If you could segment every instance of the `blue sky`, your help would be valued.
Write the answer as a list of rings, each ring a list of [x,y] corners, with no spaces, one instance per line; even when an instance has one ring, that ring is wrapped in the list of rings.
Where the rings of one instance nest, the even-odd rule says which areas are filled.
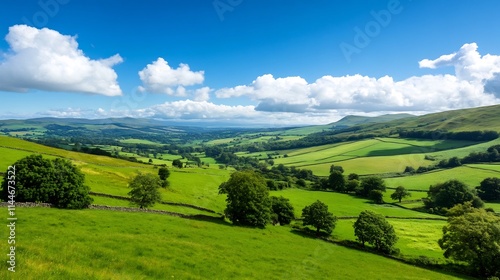
[[[367,115],[404,112],[417,114],[500,103],[500,20],[497,15],[500,5],[499,1],[418,1],[414,0],[356,1],[271,1],[231,0],[178,1],[44,0],[37,1],[5,0],[0,11],[0,97],[0,118],[25,118],[46,116],[96,118],[131,116],[181,120],[229,121],[242,124],[255,123],[265,126],[330,123],[348,114]]]

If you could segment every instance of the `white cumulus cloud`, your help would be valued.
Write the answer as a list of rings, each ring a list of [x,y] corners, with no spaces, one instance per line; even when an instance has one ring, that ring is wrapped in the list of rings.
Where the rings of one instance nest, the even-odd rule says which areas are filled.
[[[47,28],[39,29],[23,25],[16,25],[9,28],[9,32],[6,39],[10,47],[9,51],[0,62],[0,90],[6,91],[25,92],[32,89],[61,92],[76,92],[116,96],[123,94],[117,82],[117,75],[112,67],[124,60],[117,54],[107,59],[93,60],[85,56],[82,50],[78,49],[78,44],[74,36],[63,35],[56,31]]]
[[[460,50],[452,54],[444,55],[434,60],[425,59],[419,62],[419,66],[422,68],[432,68],[432,69],[445,66],[454,66],[457,78],[469,81],[479,81],[491,79],[495,74],[500,72],[500,56],[487,54],[483,56],[478,52],[478,45],[474,42],[469,44],[464,44],[460,49]]]
[[[161,93],[170,95],[185,96],[185,87],[203,83],[204,79],[204,71],[199,71],[195,72],[191,71],[189,65],[185,64],[180,64],[178,68],[175,69],[170,67],[167,61],[160,57],[158,59],[145,67],[145,68],[138,72],[140,78],[143,84],[140,88],[140,90],[154,93]]]
[[[361,112],[388,111],[424,111],[429,112],[496,104],[500,102],[500,56],[487,54],[482,57],[477,50],[477,44],[471,43],[463,46],[458,52],[440,57],[434,60],[425,59],[419,62],[421,68],[436,68],[446,66],[455,66],[455,75],[432,75],[414,76],[397,82],[391,76],[385,76],[378,78],[360,75],[360,74],[336,77],[328,75],[322,77],[311,83],[300,77],[292,77],[276,78],[268,74],[259,77],[250,84],[221,89],[215,92],[218,98],[228,98],[245,96],[257,102],[256,110],[271,112],[293,112],[300,113],[323,112],[329,110],[355,110]]]

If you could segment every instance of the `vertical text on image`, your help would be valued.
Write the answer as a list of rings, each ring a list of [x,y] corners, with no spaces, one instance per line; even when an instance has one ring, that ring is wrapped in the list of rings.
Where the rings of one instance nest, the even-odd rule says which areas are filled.
[[[16,193],[15,180],[16,171],[15,166],[9,166],[7,172],[7,188],[8,198],[7,202],[8,208],[8,216],[9,214],[7,225],[9,232],[8,238],[7,242],[9,246],[9,254],[7,254],[8,258],[7,262],[9,266],[8,265],[8,270],[15,273],[16,261],[16,223],[17,219],[16,215],[15,202]]]

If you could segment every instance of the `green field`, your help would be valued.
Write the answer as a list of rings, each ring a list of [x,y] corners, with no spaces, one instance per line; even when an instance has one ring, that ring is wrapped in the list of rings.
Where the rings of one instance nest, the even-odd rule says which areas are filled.
[[[196,279],[223,279],[227,278],[250,279],[260,278],[273,279],[369,279],[373,278],[386,279],[448,279],[449,276],[413,267],[375,255],[349,249],[293,233],[290,227],[268,227],[264,230],[236,227],[229,224],[188,220],[156,214],[130,213],[92,210],[74,211],[36,208],[32,209],[19,209],[19,216],[24,216],[24,222],[19,223],[19,279],[163,279],[167,278]],[[343,166],[345,173],[372,174],[386,174],[400,172],[408,165],[416,167],[434,163],[423,158],[430,153],[421,153],[422,149],[459,149],[474,149],[474,143],[461,141],[426,141],[384,138],[282,151],[274,163],[310,169],[317,175],[328,175],[331,163]],[[389,204],[378,205],[354,196],[330,192],[287,189],[270,193],[288,198],[294,207],[296,216],[300,217],[303,208],[318,200],[326,203],[333,214],[340,217],[356,217],[362,210],[370,210],[389,217],[389,222],[394,226],[399,239],[396,245],[403,255],[414,257],[424,256],[444,262],[437,240],[442,236],[441,228],[447,222],[419,219],[440,217],[407,209],[422,206],[421,202],[402,203],[400,207]],[[138,172],[157,174],[157,169],[152,165],[56,149],[8,137],[0,137],[0,160],[2,169],[31,153],[40,153],[49,158],[62,157],[69,159],[85,173],[85,182],[95,192],[124,196],[129,192],[128,183]],[[218,186],[228,179],[232,169],[219,169],[214,159],[195,154],[211,167],[171,168],[170,187],[160,190],[163,201],[196,205],[222,213],[225,207],[225,195],[218,195]],[[456,168],[410,176],[385,179],[388,187],[393,188],[402,185],[408,189],[427,190],[430,185],[450,179],[459,179],[474,187],[486,177],[500,177],[500,164],[472,164]],[[352,226],[354,218],[339,220],[332,237],[337,240],[355,240]],[[188,214],[207,214],[207,212],[183,206],[156,204],[153,209]],[[128,201],[98,196],[93,196],[95,204],[102,205],[132,207]],[[426,192],[414,192],[407,200],[425,198]],[[58,255],[50,242],[54,235],[59,239],[57,247],[62,253]],[[500,213],[500,203],[487,203],[486,206]],[[364,271],[357,270],[356,259],[364,259]],[[318,250],[324,250],[329,256],[315,260]],[[389,196],[394,191],[389,188],[383,197],[386,202],[392,202]],[[170,168],[173,155],[157,155],[164,157]],[[267,158],[266,152],[252,154]],[[153,163],[162,162],[154,158]],[[86,247],[93,245],[94,251]],[[379,154],[385,150],[387,155]]]
[[[301,216],[301,210],[306,206],[311,204],[317,200],[320,200],[329,206],[329,211],[338,216],[358,216],[361,211],[366,210],[371,210],[386,216],[403,217],[429,217],[434,218],[438,216],[434,215],[428,214],[405,209],[395,206],[385,204],[381,205],[375,204],[368,200],[349,195],[332,192],[316,191],[306,191],[298,189],[289,189],[281,191],[275,191],[271,192],[271,195],[276,196],[282,196],[288,198],[294,207],[295,209],[296,216]]]
[[[347,173],[356,173],[361,175],[403,172],[406,166],[411,166],[415,168],[434,164],[434,162],[425,159],[425,155],[437,153],[436,151],[453,151],[458,148],[469,149],[477,144],[477,142],[445,140],[436,141],[389,138],[377,138],[375,139],[363,140],[359,141],[333,144],[293,150],[280,151],[280,154],[287,154],[287,157],[275,159],[275,164],[282,164],[302,168],[311,169],[316,175],[323,176],[328,176],[331,164],[341,165]]]
[[[398,237],[396,248],[400,249],[401,254],[413,257],[424,256],[435,259],[441,262],[445,260],[442,249],[439,246],[437,242],[442,236],[442,229],[446,222],[447,221],[421,220],[414,219],[408,220],[388,219],[389,223],[393,226]],[[353,226],[355,219],[347,219],[345,220],[338,220],[333,235],[336,238],[343,240],[356,240],[354,235]]]
[[[498,165],[482,165],[467,165],[451,169],[438,170],[426,173],[403,177],[385,179],[387,186],[392,187],[403,186],[407,189],[428,190],[430,185],[447,181],[447,180],[456,179],[462,181],[473,188],[480,185],[478,184],[487,177],[500,177],[500,173],[495,170],[490,170],[490,168],[498,168]]]
[[[157,214],[129,213],[95,210],[76,210],[72,211],[42,208],[18,209],[16,256],[16,274],[11,274],[5,267],[0,272],[0,279],[226,279],[230,278],[237,279],[460,279],[449,275],[415,267],[369,253],[362,252],[291,233],[288,227],[271,227],[261,230],[203,221],[189,220]],[[7,231],[1,231],[1,238],[6,239]]]

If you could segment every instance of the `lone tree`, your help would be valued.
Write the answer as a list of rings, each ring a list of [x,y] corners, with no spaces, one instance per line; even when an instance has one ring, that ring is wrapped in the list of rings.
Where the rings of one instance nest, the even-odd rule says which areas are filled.
[[[164,167],[160,167],[158,171],[158,176],[159,176],[161,180],[167,180],[169,178],[170,174],[170,170],[168,168]]]
[[[366,243],[371,244],[376,250],[385,253],[389,253],[393,251],[393,247],[397,240],[397,237],[393,228],[386,220],[382,215],[376,213],[369,210],[364,210],[366,211],[361,212],[358,218],[353,226],[355,231],[355,235],[364,247]]]
[[[500,200],[500,178],[485,178],[480,184],[480,186],[476,187],[478,194],[479,197],[484,200],[489,201],[493,201]]]
[[[398,200],[401,204],[402,199],[406,198],[411,196],[411,193],[402,186],[398,186],[394,192],[394,193],[391,194],[391,199],[396,200]]]
[[[482,277],[496,276],[500,278],[500,218],[495,216],[493,213],[487,212],[483,209],[477,209],[473,208],[470,202],[466,206],[458,205],[450,209],[449,213],[454,214],[448,218],[448,224],[443,227],[443,236],[438,242],[439,246],[444,250],[444,257],[469,263],[470,267],[475,270],[478,275]],[[459,214],[455,216],[455,211]]]
[[[294,209],[289,200],[289,199],[285,198],[282,196],[278,197],[272,196],[271,199],[272,212],[273,220],[273,224],[279,223],[281,225],[285,225],[290,224],[295,217],[294,216]]]
[[[165,188],[169,186],[169,181],[167,180],[170,175],[170,171],[169,169],[165,167],[160,167],[158,171],[158,175],[161,181],[161,187]]]
[[[328,211],[328,206],[321,201],[317,200],[317,201],[310,205],[305,207],[302,211],[303,223],[304,226],[310,225],[316,228],[316,234],[319,235],[321,230],[325,231],[325,232],[330,235],[335,227],[337,218],[333,214]]]
[[[133,178],[129,185],[132,190],[128,194],[130,195],[132,204],[138,205],[141,208],[145,208],[153,206],[157,202],[161,201],[161,195],[159,189],[161,186],[161,182],[160,178],[151,174],[139,174]]]
[[[440,208],[451,208],[458,204],[462,204],[468,201],[471,201],[474,207],[479,208],[485,204],[482,201],[467,185],[460,181],[456,180],[449,180],[449,181],[431,186],[430,187],[428,193],[428,198],[425,202],[428,209],[433,207]]]
[[[227,194],[225,215],[235,224],[251,226],[264,227],[270,219],[271,211],[271,202],[269,196],[269,191],[267,187],[266,180],[260,175],[252,171],[244,171],[231,174],[230,179],[219,186],[219,194]]]
[[[2,184],[2,195],[4,200],[7,200],[9,193],[9,186],[15,186],[16,198],[16,202],[39,202],[50,203],[56,207],[60,208],[77,209],[87,208],[93,201],[89,194],[90,188],[84,184],[84,174],[68,160],[58,158],[51,160],[45,159],[40,155],[30,155],[14,163],[15,169],[15,185],[10,184],[12,174],[5,173]]]

